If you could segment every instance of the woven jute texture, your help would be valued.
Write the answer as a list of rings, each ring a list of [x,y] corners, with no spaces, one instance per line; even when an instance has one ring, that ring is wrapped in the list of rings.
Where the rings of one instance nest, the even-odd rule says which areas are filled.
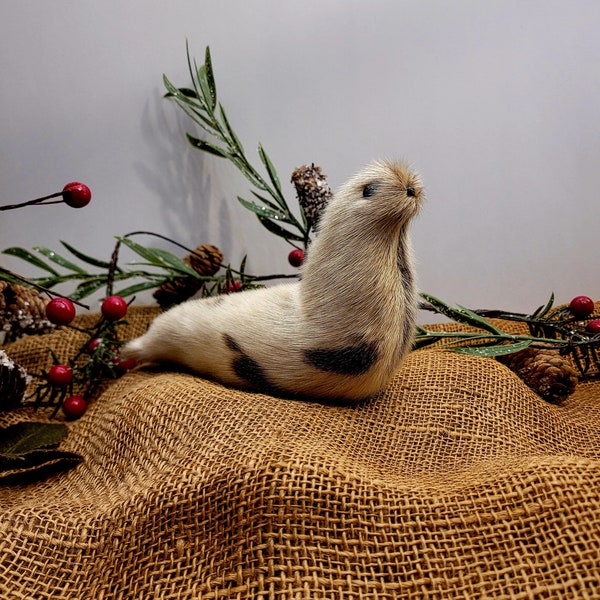
[[[0,487],[0,594],[1,598],[67,599],[350,599],[354,600],[491,598],[507,600],[553,598],[600,598],[600,383],[583,383],[563,406],[548,405],[499,362],[430,349],[411,353],[389,388],[371,401],[352,407],[286,399],[229,389],[191,374],[145,369],[131,372],[104,391],[81,420],[72,422],[62,448],[83,454],[85,461],[72,470],[35,484]],[[9,347],[10,356],[27,367],[44,366],[48,345],[68,353],[77,335],[65,330],[20,341]],[[142,332],[155,311],[132,309],[129,336]],[[30,418],[32,414],[14,413],[3,421]]]

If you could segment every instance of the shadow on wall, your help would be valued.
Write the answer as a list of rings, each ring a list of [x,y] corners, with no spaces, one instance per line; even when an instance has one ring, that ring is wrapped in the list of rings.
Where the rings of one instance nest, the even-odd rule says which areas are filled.
[[[235,220],[231,197],[235,200],[235,193],[225,188],[223,182],[231,178],[231,174],[221,176],[224,171],[216,164],[224,159],[210,156],[192,147],[186,140],[186,132],[195,134],[194,128],[185,115],[180,113],[158,94],[146,103],[141,120],[142,137],[152,150],[154,160],[150,163],[137,162],[133,167],[144,185],[161,200],[162,218],[162,230],[155,231],[191,248],[206,243],[217,245],[225,254],[226,259],[233,254],[234,232],[231,225]],[[177,254],[181,252],[173,246],[160,240],[148,239],[141,243],[164,247]],[[162,165],[157,171],[152,165]]]

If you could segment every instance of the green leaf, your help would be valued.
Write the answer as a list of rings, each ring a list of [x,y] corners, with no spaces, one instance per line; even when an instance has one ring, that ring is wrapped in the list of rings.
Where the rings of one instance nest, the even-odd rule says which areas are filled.
[[[481,357],[496,357],[514,353],[523,350],[532,344],[534,340],[525,340],[511,344],[489,345],[477,345],[451,348],[452,351],[463,354]]]
[[[58,271],[57,271],[52,267],[30,252],[23,248],[17,247],[13,247],[3,250],[3,253],[9,255],[14,256],[26,261],[35,266],[53,274],[54,275],[59,275]]]
[[[280,212],[280,208],[279,205],[272,202],[267,198],[259,194],[255,191],[254,190],[250,190],[253,195],[264,204],[268,206],[276,211]]]
[[[250,210],[260,216],[264,217],[268,219],[273,219],[277,221],[287,222],[286,215],[277,210],[274,210],[271,208],[259,205],[251,201],[248,201],[239,196],[237,198],[240,203],[246,208]]]
[[[201,150],[218,156],[224,158],[230,158],[229,154],[224,150],[219,147],[208,142],[192,136],[190,134],[186,134],[189,143],[193,146]]]
[[[0,429],[0,454],[6,456],[18,456],[28,452],[42,448],[56,447],[67,433],[67,426],[63,424],[53,424],[38,422],[21,422]]]
[[[212,62],[209,45],[207,46],[205,52],[205,68],[206,78],[208,86],[210,93],[212,110],[216,107],[217,99],[217,93],[215,80],[212,66]]]
[[[152,250],[141,245],[126,237],[117,237],[121,242],[128,247],[134,252],[143,258],[148,261],[149,264],[156,267],[162,268],[164,267],[164,263],[160,257]]]
[[[32,249],[42,254],[48,258],[53,262],[71,271],[82,274],[87,274],[86,271],[79,266],[71,262],[54,251],[45,247],[37,246]]]
[[[83,253],[69,244],[63,241],[59,242],[70,252],[76,257],[82,261],[88,264],[104,269],[110,268],[110,262],[106,261],[103,261],[87,255]]]
[[[230,124],[224,109],[220,103],[219,105],[219,109],[222,121],[230,137],[234,147],[238,150],[240,154],[244,155],[244,149],[242,144]]]
[[[287,209],[287,205],[283,199],[283,194],[282,194],[280,181],[276,170],[272,162],[261,144],[259,142],[258,147],[258,152],[261,159],[268,173],[270,179],[278,194],[275,198],[281,206]]]
[[[188,88],[179,88],[173,85],[167,77],[163,74],[163,84],[168,91],[165,97],[171,97],[183,103],[193,107],[196,109],[202,109],[201,100],[198,96],[195,90]]]
[[[287,240],[291,240],[303,242],[304,238],[287,230],[271,220],[268,219],[259,215],[257,215],[262,225],[270,232]]]
[[[462,315],[466,318],[471,320],[471,324],[474,326],[498,335],[501,335],[503,332],[486,319],[473,311],[467,308],[457,304],[458,309]]]
[[[79,300],[92,294],[107,284],[108,279],[108,275],[101,275],[89,278],[88,278],[81,282],[70,296],[73,300]]]
[[[164,279],[142,282],[132,285],[128,287],[124,288],[117,292],[117,295],[124,297],[132,296],[140,292],[159,287],[170,280],[168,278],[164,278]]]
[[[63,451],[56,449],[42,449],[32,451],[17,457],[4,456],[0,455],[0,484],[24,484],[41,479],[53,474],[67,470],[82,462],[83,457],[73,452]]]
[[[198,97],[197,92],[193,89],[185,87],[180,87],[176,89],[179,93],[179,94],[191,99],[198,99]]]
[[[198,273],[183,261],[175,255],[167,251],[160,248],[149,247],[145,247],[133,241],[129,238],[123,237],[118,239],[138,255],[147,260],[149,265],[155,267],[164,269],[166,268],[188,276],[198,278]]]
[[[198,81],[202,94],[203,99],[206,106],[208,106],[211,112],[214,110],[213,100],[210,89],[208,84],[206,72],[206,66],[202,65],[197,70],[197,77]]]
[[[457,322],[470,325],[479,329],[483,329],[495,334],[501,334],[502,332],[490,322],[470,310],[460,306],[456,309],[452,308],[442,301],[431,295],[421,292],[421,297],[427,301],[438,313],[448,317]]]
[[[546,304],[546,305],[541,306],[532,314],[530,318],[534,319],[535,318],[543,318],[548,312],[552,308],[554,301],[554,294],[552,291],[550,298]]]
[[[181,259],[172,253],[160,248],[154,247],[150,249],[165,265],[192,277],[196,278],[199,275],[196,271]]]

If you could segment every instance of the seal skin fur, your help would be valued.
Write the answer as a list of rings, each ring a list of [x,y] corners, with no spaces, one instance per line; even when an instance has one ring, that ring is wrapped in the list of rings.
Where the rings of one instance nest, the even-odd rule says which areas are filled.
[[[174,307],[155,319],[144,335],[129,342],[123,349],[123,355],[140,361],[178,363],[198,373],[228,385],[277,394],[338,400],[354,401],[370,397],[385,388],[412,344],[416,319],[417,295],[408,227],[421,205],[423,194],[420,178],[403,163],[382,161],[372,163],[346,182],[337,192],[324,210],[316,239],[311,245],[299,281],[222,296],[188,301]]]

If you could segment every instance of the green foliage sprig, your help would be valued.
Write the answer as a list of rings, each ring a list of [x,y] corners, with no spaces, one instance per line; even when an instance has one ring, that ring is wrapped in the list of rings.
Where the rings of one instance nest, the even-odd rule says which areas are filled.
[[[259,203],[238,196],[238,201],[246,208],[255,213],[262,224],[272,233],[290,242],[301,242],[306,247],[310,241],[310,227],[302,207],[300,206],[300,220],[293,214],[283,194],[280,179],[274,166],[263,146],[258,143],[258,154],[268,178],[263,177],[247,158],[246,151],[231,125],[223,105],[218,101],[217,92],[209,46],[205,51],[204,63],[199,66],[190,56],[189,48],[186,44],[188,67],[193,88],[185,87],[177,87],[163,74],[163,81],[167,92],[164,97],[173,99],[182,110],[206,133],[211,137],[212,141],[201,139],[188,133],[187,138],[192,146],[209,153],[230,160],[253,186],[252,194]]]
[[[455,308],[426,293],[421,293],[423,301],[420,308],[440,314],[458,323],[472,327],[474,331],[434,331],[418,325],[414,348],[418,349],[437,343],[446,349],[465,354],[483,357],[496,357],[514,353],[529,347],[536,348],[555,348],[563,355],[571,358],[582,378],[590,378],[600,376],[600,333],[590,332],[587,327],[589,323],[598,319],[598,315],[591,314],[583,318],[575,315],[568,306],[554,306],[554,293],[547,303],[538,307],[532,314],[519,313],[497,310],[473,310],[460,306]],[[499,323],[503,321],[517,322],[527,326],[530,334],[516,334],[504,331]]]
[[[237,269],[228,264],[223,264],[221,272],[213,276],[200,275],[177,255],[162,248],[142,245],[131,238],[141,236],[149,236],[168,241],[194,255],[195,251],[163,235],[147,231],[137,231],[118,236],[111,260],[106,260],[90,256],[64,241],[60,242],[71,256],[67,257],[47,247],[36,246],[31,251],[21,247],[12,247],[5,249],[3,253],[21,259],[42,270],[45,274],[25,281],[39,288],[51,289],[62,284],[75,283],[76,287],[69,296],[72,300],[80,300],[106,287],[106,295],[112,294],[114,285],[135,280],[136,282],[120,288],[114,293],[126,298],[147,290],[151,290],[180,277],[193,277],[205,283],[204,291],[205,295],[212,295],[220,292],[225,283],[234,279],[246,290],[261,285],[263,281],[295,277],[295,275],[277,274],[263,276],[253,275],[246,272],[246,256]],[[137,259],[127,265],[120,264],[119,259],[122,245],[133,252]],[[0,267],[0,279],[16,282],[18,281],[11,272]],[[81,264],[74,262],[73,258],[78,260]]]

